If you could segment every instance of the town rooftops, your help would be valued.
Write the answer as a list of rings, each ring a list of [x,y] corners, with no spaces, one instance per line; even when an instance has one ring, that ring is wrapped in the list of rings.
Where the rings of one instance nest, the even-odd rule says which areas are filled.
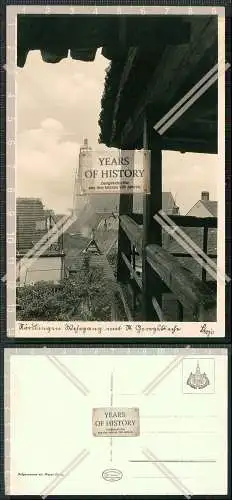
[[[218,205],[217,201],[202,201],[201,199],[201,202],[204,206],[211,214],[213,217],[217,217],[217,205]]]
[[[186,215],[198,215],[200,216],[200,212],[199,212],[203,206],[207,212],[205,212],[205,216],[211,216],[216,218],[217,216],[218,206],[218,202],[214,200],[210,200],[210,196],[208,191],[202,191],[201,196],[201,197],[195,204],[188,212]],[[197,213],[198,210],[198,214]]]
[[[89,204],[78,219],[67,229],[67,233],[80,233],[85,226],[92,229],[96,228],[102,219],[117,216],[119,213],[119,194],[105,194],[103,195],[94,195],[89,198]],[[171,192],[162,192],[162,209],[168,214],[179,214],[179,208],[175,203],[174,197]],[[136,213],[143,213],[143,195],[136,194],[134,195],[133,210]]]
[[[16,249],[18,254],[25,254],[28,250],[32,249],[37,242],[48,232],[50,226],[47,223],[48,218],[52,217],[54,223],[55,222],[54,215],[55,217],[54,211],[45,209],[42,202],[39,198],[24,198],[18,197],[16,201],[16,226],[17,224],[16,232]],[[61,249],[57,238],[57,241],[52,242],[46,253],[54,253]]]
[[[17,251],[21,253],[28,251],[41,238],[44,233],[44,231],[41,224],[44,219],[44,208],[42,203],[40,199],[36,198],[17,198],[16,203],[16,210],[17,232]]]
[[[170,214],[177,215],[179,214],[179,208],[176,204],[173,196],[171,192],[162,192],[162,210],[166,213],[170,215]],[[143,213],[143,195],[136,194],[134,197],[133,204],[133,211],[137,213]]]

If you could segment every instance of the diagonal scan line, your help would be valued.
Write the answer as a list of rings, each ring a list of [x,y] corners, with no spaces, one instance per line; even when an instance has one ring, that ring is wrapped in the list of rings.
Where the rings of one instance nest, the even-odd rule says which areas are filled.
[[[62,228],[63,228],[63,226],[72,216],[68,214],[61,218],[45,235],[25,254],[25,258],[27,258],[33,255],[34,256],[35,255],[37,250],[44,244],[42,243],[46,243],[49,238],[54,235],[55,233],[57,237],[57,231]]]
[[[191,247],[195,250],[196,250],[197,254],[200,254],[203,258],[209,265],[211,268],[217,272],[221,280],[229,282],[232,280],[226,275],[221,274],[220,271],[214,261],[196,244],[179,226],[173,223],[173,221],[161,210],[159,213],[170,225],[175,233],[177,232],[187,243]]]
[[[61,472],[61,478],[60,476],[52,480],[49,484],[40,494],[41,495],[43,500],[61,483],[73,470],[85,460],[90,453],[87,449],[83,449]]]
[[[174,113],[176,111],[200,88],[214,73],[218,71],[218,64],[215,64],[211,70],[207,72],[203,78],[201,78],[197,84],[188,92],[185,95],[177,104],[173,106],[169,112],[165,114],[166,115],[155,124],[154,129],[158,131],[158,130]]]
[[[57,235],[60,236],[62,230],[66,223],[67,222],[71,221],[75,217],[68,215],[63,218],[48,231],[25,255],[23,259],[20,260],[22,261],[32,256],[36,256],[37,252],[43,247],[43,248],[47,249],[47,244],[51,244],[54,241],[53,236],[57,237]]]
[[[17,275],[20,269],[28,269],[37,259],[41,255],[49,248],[52,243],[56,241],[57,237],[61,235],[63,230],[68,228],[70,224],[72,224],[76,219],[76,217],[68,215],[63,218],[54,226],[36,243],[32,249],[30,249],[20,261],[20,266],[18,263],[16,267]],[[7,278],[7,274],[0,279],[5,282]],[[34,260],[32,259],[29,260],[29,257],[34,257]]]
[[[211,86],[217,81],[218,77],[217,75],[214,75],[206,82],[188,101],[171,117],[158,131],[159,134],[162,135],[171,127],[172,124],[176,122],[178,118],[184,114],[188,108],[192,106],[192,104],[200,98],[208,89]]]
[[[48,236],[56,231],[59,225],[62,225],[62,223],[65,223],[65,217],[64,219],[62,218],[56,225],[56,227],[54,227],[52,232],[47,233],[30,252],[23,257],[26,258],[33,254],[34,257],[35,250],[44,243]],[[7,64],[2,67],[5,69],[8,75],[14,76],[14,77],[17,82],[17,77],[19,76],[20,72],[18,69],[16,64],[14,65],[9,65]],[[27,263],[26,268],[27,269],[31,266],[33,262],[29,262],[31,263]],[[5,282],[7,278],[7,274],[2,278],[1,278],[3,282]],[[33,84],[36,84],[36,80],[30,77],[31,80]],[[23,260],[22,258],[20,268],[22,271],[22,265],[24,265]],[[49,245],[43,248],[45,252],[49,246]],[[37,85],[40,89],[40,91],[44,92],[42,88],[41,87]],[[50,244],[53,242],[56,240],[51,240]],[[77,219],[76,218],[71,221],[73,222]],[[38,257],[42,255],[41,253]],[[69,214],[68,219],[70,216]],[[18,272],[18,267],[17,270]]]
[[[33,264],[41,255],[45,253],[52,243],[56,241],[57,237],[58,237],[70,227],[79,217],[80,220],[80,215],[83,214],[83,208],[81,213],[71,214],[73,215],[68,215],[61,219],[58,223],[53,226],[50,231],[39,240],[32,249],[28,251],[26,255],[20,260],[20,264],[18,264],[16,268],[18,273],[23,270],[25,271],[30,268]],[[6,279],[6,275],[2,279],[4,282]],[[29,257],[34,257],[32,258],[29,261]],[[85,207],[84,207],[86,212],[86,205]]]
[[[179,242],[181,246],[191,254],[197,262],[201,264],[209,273],[213,277],[217,280],[218,276],[223,283],[226,281],[229,282],[232,280],[226,275],[221,273],[214,261],[191,239],[178,225],[174,224],[172,220],[161,210],[159,213],[163,218],[170,226],[166,225],[159,216],[155,216],[156,219],[168,233],[172,235],[174,239]]]
[[[20,270],[25,271],[31,267],[37,260],[40,256],[44,254],[49,247],[50,247],[52,243],[56,241],[59,236],[72,225],[76,218],[75,216],[69,218],[65,224],[54,234],[37,250],[32,254],[32,258],[28,259],[24,258],[20,260],[21,265],[17,264],[17,269],[18,275]]]
[[[159,374],[146,386],[142,392],[147,396],[168,376],[186,357],[187,355],[186,353],[183,355],[178,354]],[[185,350],[189,349],[190,346],[186,346]]]
[[[36,243],[33,248],[28,251],[25,255],[23,259],[20,260],[22,264],[23,260],[28,258],[34,255],[36,255],[37,250],[40,249],[43,244],[46,245],[48,239],[49,237],[49,246],[51,243],[50,244],[51,237],[55,234],[56,238],[57,236],[57,230],[61,228],[59,227],[62,226],[62,229],[66,221],[70,220],[70,215],[68,215],[64,217],[54,226]],[[7,275],[5,275],[2,279],[2,281],[6,281],[7,277]],[[17,272],[19,268],[19,265],[16,266]],[[62,233],[58,233],[59,236]],[[47,250],[47,245],[46,248]]]
[[[164,476],[172,482],[183,495],[188,499],[190,499],[193,494],[183,483],[166,465],[155,456],[153,452],[152,452],[148,449],[143,449],[142,451],[146,458],[153,461],[151,463],[161,472],[162,472]]]
[[[195,250],[187,243],[186,243],[182,237],[175,233],[174,232],[172,228],[167,224],[157,215],[153,217],[169,235],[170,234],[186,251],[188,253],[203,267],[204,267],[209,274],[213,277],[213,279],[217,281],[217,275],[212,269],[212,267],[208,266],[203,259],[203,258],[197,255]]]
[[[49,361],[55,365],[58,369],[75,387],[85,396],[87,396],[90,392],[88,388],[82,383],[80,379],[79,379],[62,363],[54,356],[48,356],[50,355],[46,356]]]
[[[162,210],[160,210],[159,213],[164,220],[173,228],[173,232],[178,233],[189,245],[191,247],[196,250],[196,252],[200,254],[212,268],[216,271],[217,271],[217,266],[213,260],[192,240],[178,225],[173,222],[169,216],[166,216],[165,212]]]
[[[52,243],[56,241],[57,237],[58,237],[63,233],[78,219],[80,219],[84,212],[86,215],[86,208],[89,208],[89,205],[85,205],[79,213],[76,208],[74,214],[66,216],[59,221],[47,234],[43,236],[32,249],[28,251],[28,252],[24,258],[20,260],[20,266],[18,263],[17,270],[19,274],[19,269],[24,271],[31,267],[34,262],[49,248]],[[27,259],[28,256],[32,256],[34,259]],[[89,216],[93,214],[92,213],[87,215]],[[52,235],[50,236],[48,240],[48,235]],[[45,243],[42,245],[43,241]],[[59,230],[56,229],[59,228]]]
[[[194,93],[194,95],[185,103],[183,107],[177,111],[167,122],[166,119],[166,114],[162,119],[164,123],[163,127],[157,129],[157,125],[154,127],[158,132],[161,135],[168,130],[173,123],[190,107],[191,107],[193,103],[201,97],[208,89],[211,86],[217,81],[218,77],[218,72],[214,75],[213,73],[213,76],[209,79],[207,81],[204,85],[200,87],[198,91]],[[229,70],[230,64],[226,63],[225,67],[225,71]],[[178,103],[177,103],[175,108],[179,108],[180,104]],[[170,110],[168,115],[172,115],[173,111],[171,110]],[[184,97],[182,100],[186,100]]]

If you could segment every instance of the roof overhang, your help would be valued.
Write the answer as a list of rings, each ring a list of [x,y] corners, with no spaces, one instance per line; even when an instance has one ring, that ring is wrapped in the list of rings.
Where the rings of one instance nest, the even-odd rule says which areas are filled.
[[[102,47],[102,54],[107,58],[114,61],[124,60],[127,54],[128,48],[138,46],[151,54],[154,52],[152,40],[156,45],[165,43],[175,45],[188,42],[190,37],[190,25],[188,18],[184,19],[178,16],[164,18],[160,16],[145,16],[93,15],[48,15],[18,15],[17,65],[23,68],[29,50],[40,50],[42,57],[45,62],[55,63],[67,57],[70,50],[71,58],[84,61],[94,61],[97,49]]]
[[[218,35],[217,16],[146,16],[60,15],[18,15],[18,66],[23,67],[29,50],[40,50],[44,61],[55,63],[68,56],[70,50],[71,58],[86,61],[94,60],[97,49],[102,47],[102,54],[111,61],[106,77],[104,93],[102,99],[102,109],[99,122],[101,131],[100,141],[108,146],[122,148],[129,147],[142,148],[142,126],[145,112],[149,111],[150,120],[155,124],[218,62]],[[218,106],[217,81],[162,135],[162,149],[211,153],[217,153]]]

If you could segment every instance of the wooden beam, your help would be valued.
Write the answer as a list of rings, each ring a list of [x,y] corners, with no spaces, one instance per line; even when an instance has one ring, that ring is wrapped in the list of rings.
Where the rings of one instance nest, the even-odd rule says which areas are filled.
[[[143,224],[143,214],[141,213],[133,213],[132,215],[131,213],[131,217],[138,225],[142,226]]]
[[[193,73],[197,65],[203,57],[205,51],[213,45],[217,36],[217,26],[216,21],[213,17],[205,16],[201,18],[197,17],[197,21],[191,19],[192,27],[192,34],[190,43],[179,47],[169,47],[165,49],[160,63],[156,68],[150,81],[148,86],[145,90],[133,115],[126,123],[122,131],[121,137],[123,142],[133,135],[135,123],[140,120],[147,106],[154,102],[158,103],[163,102],[166,109],[162,110],[164,115],[177,95],[179,99],[184,96],[179,94],[182,86],[189,77],[192,72],[193,80],[189,89],[204,75]],[[157,120],[163,117],[161,115]]]
[[[168,137],[162,137],[162,149],[169,151],[175,151],[183,153],[191,152],[190,153],[214,154],[218,154],[217,140],[213,141],[214,140],[208,141],[202,141],[201,139],[193,141],[191,138],[183,140],[183,138],[175,137],[172,138]]]
[[[124,16],[119,16],[118,20],[119,24],[118,37],[118,42],[121,49],[123,50],[126,48],[127,42],[127,18]]]
[[[203,251],[207,256],[208,252],[208,228],[209,227],[205,226],[203,232]],[[205,267],[202,267],[202,281],[206,281],[206,276],[207,276]]]
[[[158,223],[154,224],[153,216],[159,212],[162,208],[162,162],[161,139],[159,135],[154,130],[148,116],[145,116],[144,123],[144,150],[150,150],[150,161],[151,161],[149,174],[150,180],[149,184],[150,190],[150,194],[144,194],[143,201],[143,235],[142,258],[142,282],[143,286],[142,291],[143,317],[144,321],[149,321],[154,320],[154,308],[152,302],[152,297],[150,277],[150,270],[146,258],[146,246],[151,243],[155,243],[158,245],[162,246],[162,228]],[[160,284],[160,278],[155,278],[155,299],[161,310],[162,307],[162,294]],[[155,310],[157,318],[158,319],[157,311],[157,307]]]
[[[93,17],[73,14],[64,16],[54,15],[44,16],[36,15],[18,15],[18,41],[17,45],[18,53],[18,63],[22,66],[25,61],[25,52],[32,49],[48,49],[50,53],[61,54],[63,50],[73,49],[73,57],[88,60],[88,52],[90,54],[99,47],[106,49],[112,49],[113,54],[119,46],[140,46],[146,50],[151,50],[151,43],[153,32],[155,35],[155,44],[174,44],[187,43],[190,35],[190,28],[189,15],[188,22],[180,16],[129,16],[111,15],[107,16],[98,14]],[[81,48],[87,54],[82,54]]]
[[[132,322],[134,318],[133,317],[132,313],[129,306],[129,301],[128,292],[126,286],[127,285],[120,284],[119,288],[118,289],[118,294],[122,302],[127,319],[127,320]],[[119,319],[121,319],[120,317]]]
[[[146,51],[152,52],[153,50],[152,43],[154,46],[167,44],[168,45],[179,45],[188,43],[191,35],[191,27],[190,18],[186,16],[164,16],[156,15],[149,16],[140,16],[139,21],[139,29],[138,26],[137,16],[126,16],[128,19],[127,42],[133,42],[131,45],[140,47],[144,53]]]
[[[124,216],[120,216],[120,224],[122,229],[125,233],[130,241],[136,247],[137,251],[141,254],[142,250],[142,236],[143,234],[142,229],[133,219],[126,215]]]
[[[169,248],[170,253],[175,257],[183,259],[182,258],[190,259],[193,258],[189,253],[175,252],[172,252]],[[208,253],[207,255],[212,259],[217,259],[217,254]],[[202,255],[200,253],[196,252],[196,256],[202,257]],[[184,250],[182,251],[184,252]]]
[[[206,126],[210,128],[210,129],[212,128],[216,129],[217,127],[217,120],[213,119],[214,118],[204,117],[196,117],[194,120],[194,122],[199,124],[205,127]]]
[[[162,309],[161,309],[159,304],[155,298],[154,296],[152,299],[152,304],[154,308],[159,319],[159,321],[163,321],[165,320],[164,315]]]
[[[112,143],[115,136],[117,116],[119,108],[121,96],[122,93],[125,85],[128,80],[129,76],[135,60],[136,56],[137,56],[138,48],[132,47],[129,50],[128,55],[123,71],[119,85],[118,91],[116,96],[114,108],[113,113],[112,124],[111,143]]]
[[[125,255],[126,254],[122,253],[122,257],[125,263],[130,271],[131,275],[131,279],[135,281],[140,289],[142,288],[142,281],[139,277],[131,264],[129,260]]]
[[[152,79],[146,92],[146,98],[151,102],[155,99],[159,102],[167,100],[168,103],[172,102],[175,98],[184,82],[189,79],[192,74],[190,89],[197,83],[204,74],[197,74],[196,69],[198,65],[204,57],[206,51],[212,47],[217,39],[217,19],[206,15],[196,21],[192,20],[192,30],[190,42],[184,46],[167,48],[161,63],[157,69],[158,74],[154,74]],[[215,52],[215,65],[217,62],[217,55]],[[208,69],[211,69],[211,64]]]
[[[126,267],[125,263],[122,258],[122,252],[124,252],[129,258],[131,254],[131,249],[130,242],[125,234],[122,229],[122,228],[119,222],[118,237],[118,245],[117,268],[117,281],[122,282],[128,282],[129,278],[130,278],[127,266]],[[119,207],[119,216],[126,214],[132,214],[133,210],[133,194],[120,194]],[[134,149],[131,146],[127,147],[122,148],[125,149]]]
[[[175,113],[170,120],[164,117],[164,126],[157,125],[156,128],[162,136],[166,136],[163,140],[163,145],[167,139],[168,142],[173,140],[182,144],[187,147],[200,152],[214,148],[215,153],[217,150],[217,139],[218,129],[217,125],[218,117],[217,107],[218,103],[218,90],[217,79],[213,85],[206,90],[201,96],[196,92],[194,96],[185,103],[183,109],[180,105],[175,119]],[[185,107],[190,103],[192,98],[196,99],[195,102],[186,109]],[[156,109],[154,109],[153,118],[156,123],[155,116]],[[217,73],[214,74],[214,79],[217,78]],[[178,113],[182,113],[179,117]],[[171,105],[171,111],[173,108]]]
[[[201,217],[177,215],[169,215],[169,217],[172,221],[175,224],[180,227],[191,227],[195,228],[196,227],[200,227],[217,228],[218,223],[217,218],[213,217]]]
[[[178,261],[168,252],[159,246],[154,244],[147,246],[146,251],[147,261],[151,267],[159,276],[163,280],[165,284],[174,295],[177,300],[187,309],[193,314],[193,321],[206,321],[210,317],[212,321],[216,319],[216,295],[207,284],[198,279],[188,270],[180,265]]]
[[[144,119],[144,149],[150,150],[150,164],[149,181],[150,193],[143,196],[143,244],[146,245],[153,242],[162,246],[162,230],[159,224],[153,224],[156,222],[153,218],[162,208],[162,161],[161,138],[157,132],[155,132],[150,121],[149,116]]]

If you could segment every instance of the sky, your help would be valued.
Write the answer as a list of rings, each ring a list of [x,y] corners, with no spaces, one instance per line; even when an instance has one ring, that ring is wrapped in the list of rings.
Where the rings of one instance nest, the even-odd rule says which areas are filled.
[[[98,122],[101,105],[101,97],[104,87],[105,71],[110,62],[101,55],[99,49],[94,62],[89,63],[73,60],[69,57],[56,64],[50,64],[43,62],[39,51],[31,51],[28,55],[24,68],[17,69],[17,141],[16,176],[17,196],[28,197],[39,197],[47,208],[53,209],[56,213],[67,213],[72,205],[74,187],[75,171],[77,167],[79,150],[84,138],[88,138],[91,147],[102,150],[104,146],[98,144],[99,129]],[[217,155],[208,155],[189,153],[182,154],[178,152],[164,151],[163,156],[163,191],[171,191],[183,216],[200,199],[201,191],[209,191],[211,200],[217,200],[217,182],[220,165]]]

